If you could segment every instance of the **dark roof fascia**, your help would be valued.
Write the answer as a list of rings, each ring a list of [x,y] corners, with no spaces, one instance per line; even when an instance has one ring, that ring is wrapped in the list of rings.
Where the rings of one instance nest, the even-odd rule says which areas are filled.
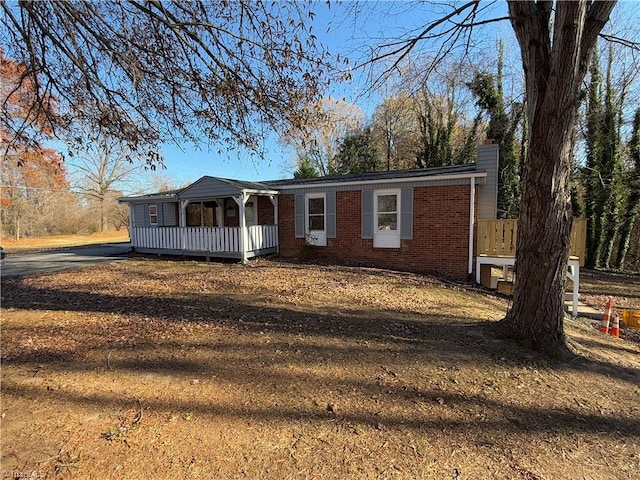
[[[226,183],[235,187],[239,189],[239,193],[241,192],[254,193],[273,194],[277,194],[279,192],[275,190],[268,185],[262,182],[253,182],[240,180],[230,179],[218,177],[202,177],[205,178],[210,178]]]
[[[333,185],[343,185],[347,184],[361,185],[368,184],[433,180],[449,178],[469,178],[473,177],[477,178],[486,176],[486,172],[478,170],[475,164],[441,167],[437,167],[425,169],[400,170],[357,174],[321,177],[305,179],[292,179],[268,181],[262,182],[274,188],[281,189],[289,189],[309,187],[319,187]]]
[[[129,196],[121,197],[117,198],[118,203],[144,203],[150,201],[173,200],[178,200],[178,196],[181,190],[173,190],[169,191],[153,193],[139,196]]]

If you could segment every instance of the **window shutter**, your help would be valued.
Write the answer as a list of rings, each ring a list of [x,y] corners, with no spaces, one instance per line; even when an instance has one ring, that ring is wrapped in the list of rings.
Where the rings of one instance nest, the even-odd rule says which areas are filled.
[[[362,190],[362,231],[361,235],[363,239],[373,239],[373,190]]]
[[[326,202],[325,208],[326,228],[326,234],[327,238],[336,238],[336,192],[335,191],[331,192],[326,192],[325,196]]]
[[[158,203],[157,206],[158,222],[158,226],[164,226],[164,204],[162,203]]]
[[[295,197],[295,238],[305,238],[305,196],[302,194],[296,194]]]
[[[401,191],[400,201],[401,207],[401,217],[400,221],[401,229],[401,239],[413,239],[413,188],[403,188]]]
[[[148,204],[144,204],[143,207],[144,211],[144,215],[143,218],[144,218],[143,222],[143,226],[146,227],[150,227],[149,209],[149,205]]]

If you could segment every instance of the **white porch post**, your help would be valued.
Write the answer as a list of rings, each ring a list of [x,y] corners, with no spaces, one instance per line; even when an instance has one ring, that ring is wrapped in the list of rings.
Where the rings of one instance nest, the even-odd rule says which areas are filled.
[[[269,198],[273,206],[274,210],[274,224],[276,228],[276,232],[277,234],[278,226],[278,199],[276,195],[270,195]],[[277,251],[279,254],[279,236],[276,236],[276,245]]]
[[[134,217],[134,209],[135,211],[133,204],[129,203],[128,202],[129,214],[129,227],[130,241],[133,247],[135,247],[136,243],[134,227],[135,222]]]
[[[247,253],[248,239],[246,221],[245,210],[245,206],[248,199],[248,195],[243,191],[240,196],[234,196],[233,198],[239,206],[239,214],[240,238],[240,248],[242,256],[242,263],[247,263]]]
[[[186,227],[187,209],[188,204],[189,206],[190,200],[183,200],[181,201],[180,202],[180,213],[179,226],[182,227]]]
[[[187,217],[187,207],[191,201],[188,200],[181,200],[180,203],[180,216],[179,220],[180,232],[180,246],[181,250],[186,250],[187,244],[187,237],[186,239],[187,233],[186,229]]]

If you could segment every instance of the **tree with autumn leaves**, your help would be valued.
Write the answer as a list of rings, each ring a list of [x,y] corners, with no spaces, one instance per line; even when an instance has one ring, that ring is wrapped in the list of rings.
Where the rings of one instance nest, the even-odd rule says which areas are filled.
[[[2,165],[0,172],[0,197],[2,233],[6,236],[18,237],[35,232],[54,233],[57,213],[55,208],[59,195],[68,194],[69,185],[66,178],[66,171],[60,156],[54,149],[43,147],[43,142],[53,138],[53,126],[50,120],[56,117],[55,103],[52,98],[45,98],[39,109],[34,107],[35,97],[33,87],[35,80],[24,64],[11,60],[5,56],[4,51],[0,48],[0,93],[4,101],[2,110],[3,120],[0,124],[0,138],[4,150],[1,157]]]

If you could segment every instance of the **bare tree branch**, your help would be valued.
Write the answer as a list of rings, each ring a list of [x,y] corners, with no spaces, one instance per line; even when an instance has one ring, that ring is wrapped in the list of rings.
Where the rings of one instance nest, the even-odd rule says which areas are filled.
[[[247,0],[227,2],[136,1],[64,2],[50,1],[2,3],[2,31],[0,40],[6,47],[7,56],[23,63],[37,75],[36,98],[42,98],[47,88],[58,100],[63,112],[79,114],[105,134],[117,136],[128,143],[130,148],[157,143],[160,138],[172,138],[178,141],[215,141],[227,149],[238,146],[257,149],[265,127],[278,130],[304,127],[309,118],[306,106],[320,97],[333,70],[324,51],[317,46],[308,21],[312,0],[301,3],[294,1],[266,3]],[[20,126],[3,117],[8,129],[19,130]]]
[[[634,50],[640,51],[640,42],[633,41],[628,39],[622,38],[615,36],[601,33],[599,37],[611,43],[615,43]]]

